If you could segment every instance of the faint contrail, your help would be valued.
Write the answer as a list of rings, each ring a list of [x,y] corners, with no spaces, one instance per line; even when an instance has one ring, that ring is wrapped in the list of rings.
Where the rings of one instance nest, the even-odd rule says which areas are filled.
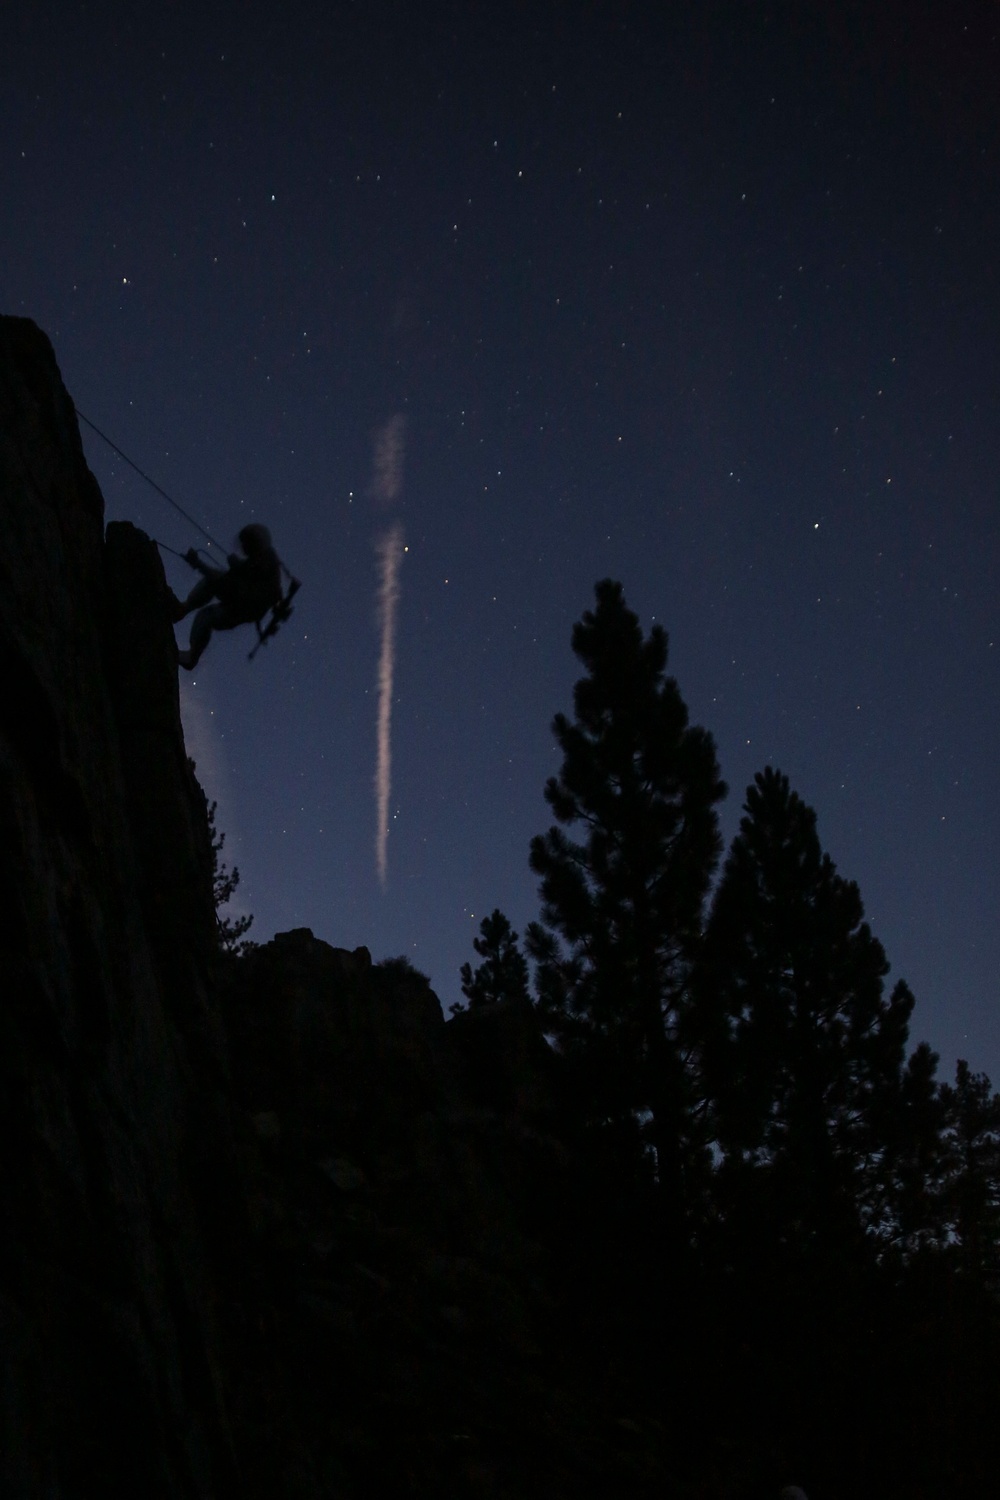
[[[387,871],[387,843],[389,828],[388,816],[391,781],[391,717],[395,651],[396,610],[399,594],[398,576],[404,550],[402,523],[396,522],[376,543],[380,574],[378,600],[381,640],[378,674],[377,759],[375,778],[377,809],[376,860],[380,883],[385,886]]]
[[[376,542],[379,572],[378,610],[381,638],[378,678],[377,761],[375,776],[377,810],[376,861],[379,878],[383,888],[386,884],[388,824],[391,772],[391,715],[395,652],[395,623],[399,591],[398,575],[404,549],[402,524],[395,522]],[[396,412],[374,432],[373,475],[370,493],[378,506],[385,511],[398,499],[402,490],[405,449],[406,415]]]
[[[374,498],[383,506],[387,506],[397,499],[402,489],[406,416],[400,412],[386,421],[375,433],[374,462],[374,474],[371,489]]]

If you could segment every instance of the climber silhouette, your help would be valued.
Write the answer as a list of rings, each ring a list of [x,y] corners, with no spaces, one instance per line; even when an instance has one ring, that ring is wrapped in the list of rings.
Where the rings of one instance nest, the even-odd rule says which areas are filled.
[[[188,670],[194,668],[204,651],[213,632],[232,629],[241,624],[258,623],[267,612],[282,602],[281,564],[273,545],[268,527],[252,522],[239,532],[239,542],[244,556],[229,555],[227,569],[218,569],[205,562],[193,548],[185,556],[185,560],[203,575],[183,602],[172,595],[172,616],[175,624],[193,610],[199,610],[192,624],[189,648],[178,652],[178,664]]]

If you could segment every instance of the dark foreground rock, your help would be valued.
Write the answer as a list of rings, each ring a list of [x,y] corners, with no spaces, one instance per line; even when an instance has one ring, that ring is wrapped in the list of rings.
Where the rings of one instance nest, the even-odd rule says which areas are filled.
[[[0,1492],[11,1497],[128,1493],[156,1496],[226,1494],[237,1490],[203,1210],[213,1168],[195,1172],[207,1114],[216,1116],[211,1154],[218,1166],[225,1065],[210,998],[212,944],[211,859],[202,796],[184,758],[167,616],[146,603],[165,587],[154,545],[127,526],[105,547],[100,493],[84,461],[73,408],[60,380],[50,345],[31,323],[0,318],[0,801],[0,1352]],[[121,632],[137,632],[145,648],[143,676],[126,672],[113,645]]]
[[[240,1420],[269,1493],[526,1496],[637,1493],[619,1451],[635,1439],[596,1404],[581,1398],[571,1373],[545,1348],[560,1311],[551,1302],[552,1269],[544,1247],[568,1183],[564,1149],[551,1133],[538,1083],[527,1109],[514,1097],[507,1112],[485,1106],[470,1086],[468,1037],[446,1022],[426,980],[399,963],[371,966],[366,950],[344,953],[301,931],[280,935],[241,961],[225,1002],[237,1098],[253,1127],[255,1233],[268,1258],[258,1293]],[[275,1402],[275,1370],[280,1370],[281,1403]]]

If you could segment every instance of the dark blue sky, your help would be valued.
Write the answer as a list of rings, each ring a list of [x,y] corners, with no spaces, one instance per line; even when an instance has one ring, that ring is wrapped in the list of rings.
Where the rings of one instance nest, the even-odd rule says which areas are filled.
[[[872,926],[917,997],[913,1035],[1000,1078],[998,867],[1000,460],[1000,109],[1000,20],[988,4],[332,4],[37,4],[8,16],[0,68],[0,306],[46,328],[76,404],[226,544],[249,518],[265,520],[304,586],[293,622],[249,667],[244,637],[218,637],[183,694],[190,748],[227,836],[257,937],[302,924],[335,944],[409,956],[450,1004],[481,917],[499,904],[520,930],[538,911],[526,846],[550,821],[541,788],[559,764],[549,725],[579,675],[568,638],[599,577],[618,577],[644,624],[662,620],[691,717],[713,731],[730,792],[723,823],[731,836],[752,773],[773,763],[818,813],[820,836],[844,875],[858,880]],[[392,700],[392,776],[385,888],[376,871],[377,542],[403,524]],[[199,538],[85,429],[110,518],[128,517],[181,551]],[[400,416],[392,480],[375,467],[379,436]],[[168,555],[168,577],[181,590],[192,575]]]

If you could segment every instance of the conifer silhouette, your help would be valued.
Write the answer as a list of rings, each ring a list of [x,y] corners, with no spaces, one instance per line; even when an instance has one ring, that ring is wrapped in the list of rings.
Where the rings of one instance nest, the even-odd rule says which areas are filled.
[[[944,1214],[954,1237],[957,1262],[962,1271],[996,1291],[1000,1290],[1000,1098],[984,1073],[972,1073],[966,1060],[958,1060],[954,1085],[946,1085],[941,1089],[945,1112],[945,1159]]]
[[[498,908],[491,915],[483,919],[480,925],[480,937],[473,939],[474,949],[484,961],[473,971],[469,963],[462,964],[460,971],[463,995],[467,996],[471,1009],[507,1000],[529,1001],[527,962],[518,945],[518,934],[512,930],[509,920]]]
[[[688,713],[675,681],[665,675],[668,647],[666,632],[655,624],[646,639],[617,582],[606,580],[596,586],[596,606],[575,625],[571,646],[587,672],[574,689],[575,720],[558,713],[552,727],[563,753],[562,771],[546,785],[545,796],[559,824],[531,842],[531,868],[541,877],[542,921],[529,926],[526,945],[535,962],[542,1022],[578,1075],[580,1104],[595,1125],[634,1152],[649,1144],[665,1200],[677,1215],[691,1190],[690,1171],[699,1157],[697,1111],[688,1034],[689,974],[700,936],[703,904],[721,849],[715,806],[725,794],[712,737],[688,722]],[[579,830],[578,843],[564,828]]]
[[[217,803],[213,801],[208,807],[207,815],[213,859],[213,894],[216,916],[219,945],[223,953],[238,957],[256,945],[246,935],[254,920],[252,914],[230,917],[223,914],[240,884],[240,875],[237,866],[228,867],[221,858],[225,840],[225,833],[218,830],[216,824]]]
[[[885,999],[886,955],[866,923],[858,886],[842,878],[819,844],[815,813],[790,788],[787,776],[767,767],[748,789],[744,817],[725,864],[706,932],[699,1018],[707,1027],[706,1053],[724,1162],[721,1180],[747,1200],[770,1205],[776,1233],[829,1243],[867,1227],[885,1210],[885,1178],[903,1100],[905,1055],[913,996],[901,981]]]

